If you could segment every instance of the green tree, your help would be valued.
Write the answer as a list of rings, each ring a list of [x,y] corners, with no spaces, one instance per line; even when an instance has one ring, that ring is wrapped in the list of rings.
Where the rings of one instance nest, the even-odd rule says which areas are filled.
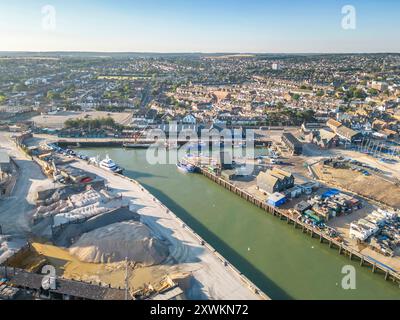
[[[86,129],[86,130],[90,129],[90,130],[107,128],[119,130],[122,127],[116,123],[113,118],[109,117],[106,118],[90,119],[69,119],[65,122],[64,126],[68,129]]]
[[[366,97],[366,96],[365,92],[361,89],[356,89],[354,92],[353,96],[358,99],[365,99]]]
[[[369,89],[368,90],[368,94],[373,96],[377,96],[379,92],[375,89],[371,88]]]
[[[61,98],[60,94],[53,91],[48,91],[46,97],[47,99],[51,101],[60,99]]]
[[[27,87],[24,83],[17,83],[19,84],[15,84],[13,87],[12,91],[15,93],[22,92],[22,91],[26,91]]]
[[[292,96],[293,100],[297,101],[300,100],[300,95],[298,94],[293,94]]]
[[[2,93],[0,93],[0,104],[4,103],[6,100],[6,96]]]

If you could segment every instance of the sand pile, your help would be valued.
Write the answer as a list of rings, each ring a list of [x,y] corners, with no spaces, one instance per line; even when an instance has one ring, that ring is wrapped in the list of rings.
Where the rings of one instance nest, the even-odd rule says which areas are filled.
[[[132,221],[113,224],[93,231],[85,234],[70,248],[70,253],[75,256],[80,260],[84,262],[95,263],[112,263],[124,261],[127,256],[129,261],[138,263],[144,266],[150,266],[162,263],[169,256],[169,250],[167,245],[159,240],[153,237],[149,228],[140,222]]]

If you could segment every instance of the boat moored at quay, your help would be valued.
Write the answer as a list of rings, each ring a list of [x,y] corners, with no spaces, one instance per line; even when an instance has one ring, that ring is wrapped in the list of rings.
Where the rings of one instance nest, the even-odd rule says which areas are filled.
[[[99,166],[104,169],[118,174],[122,174],[124,170],[119,166],[107,155],[105,159],[101,161],[100,160]]]

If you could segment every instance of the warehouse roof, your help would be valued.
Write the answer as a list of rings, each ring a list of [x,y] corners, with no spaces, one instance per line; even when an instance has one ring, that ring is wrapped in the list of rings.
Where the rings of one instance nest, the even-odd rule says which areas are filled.
[[[125,300],[125,290],[111,288],[99,286],[87,283],[63,279],[57,279],[57,289],[49,291],[56,293],[89,300]],[[21,270],[16,270],[12,272],[8,272],[8,283],[19,288],[27,288],[37,290],[42,288],[43,275],[32,273]]]
[[[283,135],[282,136],[286,138],[289,143],[290,143],[295,147],[302,147],[303,144],[292,134],[290,133],[283,133]]]
[[[342,123],[337,121],[333,119],[329,119],[327,122],[327,125],[333,127],[338,128],[342,126]]]
[[[345,126],[342,126],[337,129],[337,134],[348,139],[351,139],[357,136],[359,133]]]

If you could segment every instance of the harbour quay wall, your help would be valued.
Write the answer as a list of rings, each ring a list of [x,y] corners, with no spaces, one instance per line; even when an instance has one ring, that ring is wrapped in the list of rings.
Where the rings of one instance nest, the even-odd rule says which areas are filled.
[[[266,294],[241,272],[236,268],[214,248],[182,220],[174,213],[170,210],[159,200],[153,195],[143,186],[139,182],[135,180],[120,174],[115,174],[115,175],[128,180],[132,183],[136,184],[141,190],[141,191],[146,193],[152,197],[153,201],[162,207],[165,211],[167,213],[183,227],[191,233],[199,242],[203,246],[216,256],[221,263],[225,266],[228,272],[232,272],[238,276],[241,281],[253,292],[257,295],[263,300],[271,300],[271,298]]]
[[[94,138],[90,139],[80,138],[60,138],[53,141],[60,146],[65,148],[70,147],[85,147],[89,148],[102,147],[123,147],[129,144],[129,148],[147,148],[158,143],[167,143],[170,141],[159,140],[161,141],[151,140],[141,140],[143,139],[135,140],[130,139],[108,138]],[[259,140],[254,140],[255,147],[264,147],[273,145],[271,141]],[[179,146],[183,146],[187,144],[193,143],[196,141],[180,140],[175,141]],[[244,139],[243,142],[247,142]],[[210,146],[213,144],[210,142]],[[200,142],[200,140],[196,142]]]

